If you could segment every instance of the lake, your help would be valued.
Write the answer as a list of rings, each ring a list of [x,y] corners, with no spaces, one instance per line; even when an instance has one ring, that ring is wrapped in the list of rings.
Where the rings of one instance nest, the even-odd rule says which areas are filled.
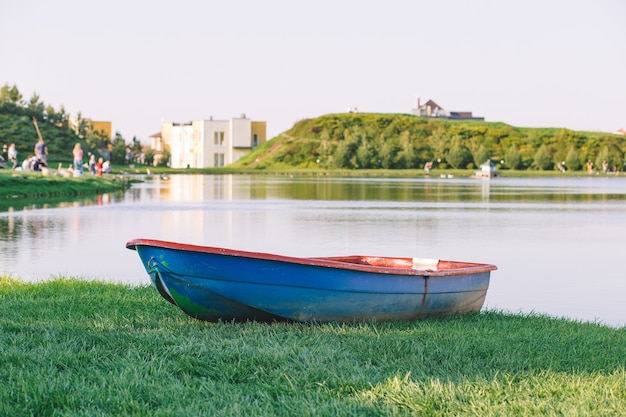
[[[498,178],[494,179],[446,178],[391,179],[385,178],[334,178],[322,176],[234,175],[171,175],[168,180],[150,176],[126,191],[66,202],[22,207],[18,201],[0,211],[0,273],[28,281],[46,280],[60,275],[132,284],[149,284],[149,279],[136,253],[125,248],[126,241],[136,238],[148,238],[294,256],[372,255],[435,258],[496,264],[484,308],[510,312],[537,313],[618,327],[626,326],[626,280],[622,261],[626,247],[626,177],[536,178]]]

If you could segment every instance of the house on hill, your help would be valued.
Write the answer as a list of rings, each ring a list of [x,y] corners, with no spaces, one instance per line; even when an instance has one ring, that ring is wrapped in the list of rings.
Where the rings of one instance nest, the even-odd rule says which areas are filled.
[[[422,105],[418,97],[417,108],[412,109],[411,113],[418,116],[456,120],[477,120],[484,121],[484,117],[474,117],[471,111],[447,111],[432,100],[429,100]]]

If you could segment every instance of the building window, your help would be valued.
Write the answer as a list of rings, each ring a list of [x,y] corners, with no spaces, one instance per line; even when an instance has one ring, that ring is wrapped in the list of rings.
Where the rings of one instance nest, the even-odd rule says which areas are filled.
[[[258,133],[253,133],[252,147],[254,148],[258,146]]]
[[[223,131],[219,131],[214,132],[214,144],[220,146],[224,144],[224,136],[225,136]]]
[[[220,167],[224,166],[224,154],[222,153],[215,153],[214,156],[214,167]]]

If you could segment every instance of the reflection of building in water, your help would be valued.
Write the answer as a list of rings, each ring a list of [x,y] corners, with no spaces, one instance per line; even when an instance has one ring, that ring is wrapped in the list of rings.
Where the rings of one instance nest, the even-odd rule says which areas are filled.
[[[233,175],[199,175],[171,175],[167,181],[163,181],[160,190],[160,200],[175,202],[171,205],[185,208],[176,210],[166,210],[163,215],[164,221],[157,226],[161,232],[173,239],[215,245],[221,241],[223,245],[229,245],[235,240],[234,236],[253,230],[258,221],[258,217],[264,215],[253,210],[249,212],[241,207],[240,201],[252,200],[265,187],[249,181],[242,181],[239,175],[236,181]],[[231,204],[232,200],[238,200]],[[238,220],[234,221],[235,216]]]
[[[192,201],[215,200],[233,200],[233,175],[172,175],[167,182],[168,186],[161,188],[161,198],[164,202],[168,200],[175,201]],[[246,188],[240,197],[242,199],[248,199],[250,194],[250,189]]]
[[[490,181],[483,181],[481,185],[481,193],[483,201],[489,201],[490,197]]]
[[[219,167],[231,164],[258,146],[266,141],[266,122],[257,122],[249,120],[244,114],[239,118],[232,118],[228,120],[198,120],[187,123],[175,123],[169,122],[163,123],[160,138],[160,146],[169,147],[170,155],[170,167],[175,168],[196,168]]]

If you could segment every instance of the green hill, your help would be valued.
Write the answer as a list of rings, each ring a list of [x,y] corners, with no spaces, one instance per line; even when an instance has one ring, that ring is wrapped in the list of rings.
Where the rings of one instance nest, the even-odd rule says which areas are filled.
[[[395,169],[422,168],[426,162],[433,160],[436,168],[475,168],[489,159],[498,164],[500,169],[523,169],[554,170],[561,161],[570,170],[586,169],[587,161],[592,161],[597,169],[601,169],[603,161],[607,161],[609,169],[623,170],[626,151],[626,139],[621,135],[596,132],[582,132],[553,128],[518,128],[502,123],[428,118],[405,114],[346,114],[331,114],[298,122],[289,130],[270,140],[229,167],[237,168],[272,169],[290,168]]]

